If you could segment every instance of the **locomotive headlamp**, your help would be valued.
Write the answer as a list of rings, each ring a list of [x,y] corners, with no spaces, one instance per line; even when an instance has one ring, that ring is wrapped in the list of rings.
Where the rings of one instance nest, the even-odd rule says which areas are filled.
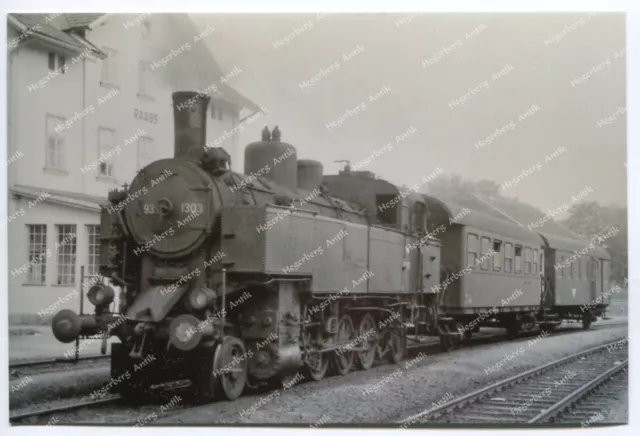
[[[90,288],[87,294],[87,297],[91,303],[95,306],[100,306],[109,305],[114,299],[115,293],[112,287],[102,284],[96,284]]]
[[[211,289],[204,287],[199,287],[201,288],[196,288],[191,291],[188,296],[188,302],[191,308],[195,310],[200,310],[206,307],[216,296],[215,292]]]

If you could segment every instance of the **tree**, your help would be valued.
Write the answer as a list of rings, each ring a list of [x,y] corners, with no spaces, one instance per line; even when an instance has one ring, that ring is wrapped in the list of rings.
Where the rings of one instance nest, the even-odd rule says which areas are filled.
[[[620,284],[628,277],[628,247],[627,208],[602,206],[596,202],[587,202],[574,205],[569,211],[570,216],[561,223],[584,238],[607,249],[611,257],[611,279]],[[608,234],[612,236],[605,237]]]

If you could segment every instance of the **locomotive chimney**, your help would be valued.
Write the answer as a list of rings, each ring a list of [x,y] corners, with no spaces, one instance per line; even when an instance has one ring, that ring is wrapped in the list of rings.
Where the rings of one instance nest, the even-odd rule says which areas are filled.
[[[174,125],[175,138],[174,149],[174,157],[193,161],[199,163],[205,154],[206,136],[206,116],[209,103],[210,97],[197,92],[185,91],[173,93]]]

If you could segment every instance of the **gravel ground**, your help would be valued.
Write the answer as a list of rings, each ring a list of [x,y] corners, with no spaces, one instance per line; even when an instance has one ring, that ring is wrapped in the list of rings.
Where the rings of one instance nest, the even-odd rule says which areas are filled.
[[[430,355],[423,358],[424,353],[405,360],[399,365],[382,364],[366,372],[356,371],[341,377],[331,377],[318,382],[303,382],[279,390],[241,397],[234,402],[219,402],[186,410],[167,416],[160,416],[153,424],[179,424],[266,423],[281,424],[285,423],[322,425],[328,423],[392,423],[441,402],[445,402],[491,383],[577,352],[624,337],[627,333],[627,325],[612,325],[602,329],[585,332],[574,327],[572,333],[541,338],[535,343],[536,335],[523,339],[460,349],[453,352]]]
[[[620,392],[617,403],[613,405],[611,409],[603,422],[610,423],[628,423],[629,419],[628,416],[628,389],[623,392]]]
[[[28,406],[40,404],[48,401],[74,397],[79,398],[105,386],[110,381],[110,372],[109,365],[105,363],[104,365],[88,368],[77,368],[55,373],[26,375],[10,382],[9,401],[10,409],[21,409]]]

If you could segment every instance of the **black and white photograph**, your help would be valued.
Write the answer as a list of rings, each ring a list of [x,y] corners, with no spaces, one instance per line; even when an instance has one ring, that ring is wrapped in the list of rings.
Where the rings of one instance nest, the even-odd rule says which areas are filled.
[[[135,2],[135,13],[104,4],[111,12],[83,12],[98,5],[64,7],[54,2],[30,11],[14,5],[6,11],[6,188],[6,307],[8,322],[5,338],[8,386],[5,426],[61,432],[107,427],[128,433],[142,427],[212,432],[265,426],[299,433],[379,428],[391,433],[406,430],[501,429],[611,431],[629,429],[629,289],[639,276],[629,271],[628,184],[628,65],[627,41],[631,26],[626,11],[575,5],[559,10],[431,10],[423,4],[396,11],[334,9],[315,1],[306,12],[282,9],[224,12],[173,5],[175,12],[152,11],[151,3]]]

